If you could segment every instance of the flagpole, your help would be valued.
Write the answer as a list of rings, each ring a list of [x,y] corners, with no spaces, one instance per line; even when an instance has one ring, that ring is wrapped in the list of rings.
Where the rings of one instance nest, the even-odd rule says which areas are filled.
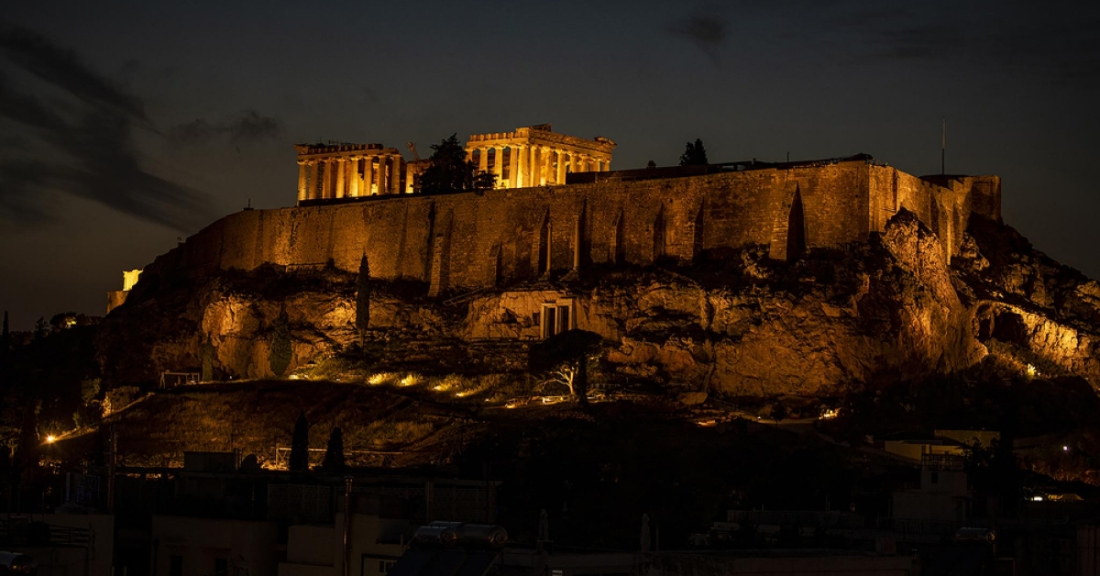
[[[946,137],[946,121],[944,118],[942,122],[941,145],[941,175],[945,175],[945,159]]]

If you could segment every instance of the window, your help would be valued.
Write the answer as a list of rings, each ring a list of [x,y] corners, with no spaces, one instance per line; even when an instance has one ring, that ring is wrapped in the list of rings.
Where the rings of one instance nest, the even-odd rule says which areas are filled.
[[[549,338],[557,333],[557,308],[553,305],[544,305],[542,312],[542,335],[543,339]]]
[[[569,330],[575,328],[575,324],[572,312],[572,306],[573,304],[571,300],[564,300],[552,303],[543,303],[541,313],[535,313],[535,320],[539,322],[540,326],[542,339],[547,339],[555,335]]]
[[[374,555],[364,554],[361,557],[360,570],[360,576],[385,576],[393,568],[397,561],[397,558],[391,557],[381,557]]]
[[[171,555],[169,559],[169,576],[183,576],[183,555]]]

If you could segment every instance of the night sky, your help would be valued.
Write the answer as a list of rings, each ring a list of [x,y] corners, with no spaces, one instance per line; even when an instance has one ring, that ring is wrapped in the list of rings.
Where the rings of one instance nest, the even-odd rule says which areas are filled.
[[[1100,278],[1100,190],[1096,183],[1100,152],[1100,8],[1081,2],[857,2],[826,0],[759,2],[283,2],[92,2],[62,1],[6,3],[0,30],[0,306],[10,312],[13,329],[30,329],[38,317],[70,310],[101,316],[107,291],[121,288],[121,270],[143,266],[218,217],[245,207],[270,208],[293,205],[296,195],[295,142],[378,142],[403,150],[414,141],[424,157],[441,138],[552,122],[554,131],[582,137],[607,136],[618,143],[612,169],[675,164],[687,140],[703,139],[711,161],[809,159],[866,153],[912,174],[939,173],[941,119],[948,120],[947,172],[1002,176],[1005,219],[1048,255]]]

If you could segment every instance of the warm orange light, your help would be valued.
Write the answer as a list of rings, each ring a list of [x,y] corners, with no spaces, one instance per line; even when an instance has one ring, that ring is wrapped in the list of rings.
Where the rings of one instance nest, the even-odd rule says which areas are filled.
[[[54,443],[56,439],[55,436],[51,435],[47,435],[46,440],[46,444],[50,444]]]

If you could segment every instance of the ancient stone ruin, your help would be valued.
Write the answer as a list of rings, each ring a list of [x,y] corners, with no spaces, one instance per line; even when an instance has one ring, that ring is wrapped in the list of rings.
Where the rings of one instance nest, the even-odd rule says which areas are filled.
[[[119,379],[148,380],[147,370],[192,370],[201,365],[238,377],[269,377],[274,319],[290,334],[290,371],[358,343],[355,307],[369,305],[372,333],[410,363],[436,361],[443,347],[457,348],[473,362],[519,371],[527,344],[576,327],[600,334],[612,348],[604,360],[620,375],[733,394],[815,393],[891,370],[915,375],[966,369],[994,351],[1079,375],[1100,386],[1099,287],[1031,253],[993,257],[997,245],[974,234],[974,221],[1001,231],[1001,180],[996,176],[913,176],[865,155],[809,162],[728,164],[610,171],[613,141],[562,136],[544,125],[470,136],[466,158],[496,177],[497,189],[435,195],[415,193],[414,181],[425,160],[405,161],[398,150],[380,145],[300,145],[297,206],[237,212],[214,222],[148,266],[129,295],[115,296],[102,344],[104,367],[125,350],[124,320],[140,307],[151,332],[136,355],[152,360]],[[355,278],[365,260],[377,288],[368,305],[355,298]],[[993,330],[988,323],[1008,316],[1022,318],[1016,331]]]

